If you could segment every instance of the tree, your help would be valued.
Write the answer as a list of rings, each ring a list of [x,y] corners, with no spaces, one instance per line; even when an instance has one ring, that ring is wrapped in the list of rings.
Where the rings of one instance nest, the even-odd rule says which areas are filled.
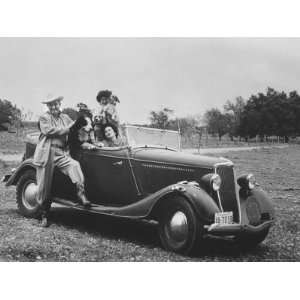
[[[150,118],[151,124],[150,124],[152,127],[164,129],[171,129],[169,128],[170,122],[170,116],[173,112],[173,110],[168,108],[163,108],[163,110],[159,111],[151,111],[150,114]]]
[[[290,135],[295,136],[300,135],[300,121],[299,123],[300,117],[300,97],[297,91],[293,91],[289,93],[289,97],[290,111],[291,111],[290,118],[291,128],[292,134]]]
[[[271,88],[268,88],[266,94],[260,93],[257,95],[252,95],[247,102],[241,115],[240,132],[242,136],[247,136],[252,137],[259,135],[263,139],[264,135],[269,136],[273,135],[285,137],[288,141],[288,136],[292,135],[295,130],[295,112],[292,108],[291,104],[292,100],[287,95],[285,92],[279,92]],[[296,93],[292,93],[295,102],[298,96]]]
[[[78,111],[72,108],[67,108],[69,107],[65,108],[62,111],[62,113],[67,114],[72,120],[76,120],[77,119],[79,115]]]
[[[204,116],[205,119],[208,127],[208,132],[212,134],[217,134],[219,138],[220,142],[222,137],[222,136],[228,133],[228,129],[229,125],[228,120],[228,116],[222,113],[219,109],[215,108],[212,109],[207,111]]]
[[[0,99],[0,127],[2,128],[6,128],[8,127],[4,125],[6,124],[12,124],[21,119],[21,110],[19,109],[8,100],[4,99]]]
[[[180,118],[170,119],[168,123],[168,129],[177,131],[180,130],[181,134],[185,135],[190,136],[194,133],[195,133],[195,128],[197,124],[197,122],[195,118],[191,116],[187,117],[184,117]]]
[[[235,98],[235,102],[231,102],[229,99],[226,103],[225,102],[224,109],[227,114],[228,126],[228,132],[231,139],[233,141],[233,137],[240,136],[240,127],[242,114],[244,110],[246,103],[246,101],[240,96]]]

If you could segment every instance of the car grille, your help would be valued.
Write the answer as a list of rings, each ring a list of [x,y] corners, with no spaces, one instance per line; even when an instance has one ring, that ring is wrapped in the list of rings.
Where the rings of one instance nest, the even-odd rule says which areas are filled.
[[[221,203],[224,211],[232,211],[233,213],[233,220],[236,222],[240,221],[239,220],[239,210],[238,201],[236,193],[235,178],[234,173],[233,166],[218,166],[216,170],[216,173],[221,177],[222,183],[219,192]]]

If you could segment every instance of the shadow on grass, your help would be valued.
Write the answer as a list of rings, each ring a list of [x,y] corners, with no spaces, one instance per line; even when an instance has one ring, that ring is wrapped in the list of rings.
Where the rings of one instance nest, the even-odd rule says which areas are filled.
[[[131,220],[108,216],[91,213],[63,207],[55,207],[51,209],[50,216],[50,222],[55,224],[64,226],[68,228],[76,229],[82,232],[86,232],[93,235],[104,237],[110,239],[120,239],[131,242],[135,242],[146,245],[149,247],[159,247],[160,244],[157,232],[157,227],[155,224],[143,221]]]
[[[109,216],[105,216],[63,207],[55,207],[51,209],[50,219],[51,223],[73,229],[76,229],[82,232],[114,240],[122,240],[128,242],[135,243],[146,248],[162,247],[158,235],[157,225],[153,223],[143,221],[123,219]],[[213,261],[215,260],[222,261],[222,258],[227,261],[231,259],[234,261],[237,260],[245,261],[245,258],[250,256],[257,257],[253,260],[262,260],[267,249],[266,245],[260,245],[256,248],[251,250],[243,250],[233,243],[233,241],[228,240],[207,238],[196,252],[197,253],[190,258]]]

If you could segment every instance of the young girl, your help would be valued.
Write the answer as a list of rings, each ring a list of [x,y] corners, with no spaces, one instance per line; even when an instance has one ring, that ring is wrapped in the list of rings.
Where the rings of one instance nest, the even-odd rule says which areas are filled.
[[[105,91],[100,91],[97,96],[97,100],[99,104],[99,108],[98,113],[95,117],[95,131],[96,139],[99,141],[103,139],[103,133],[101,129],[103,125],[107,124],[108,123],[113,124],[118,128],[120,124],[118,113],[116,108],[116,104],[120,102],[117,96],[113,95],[112,96],[112,92],[108,90],[103,90]]]

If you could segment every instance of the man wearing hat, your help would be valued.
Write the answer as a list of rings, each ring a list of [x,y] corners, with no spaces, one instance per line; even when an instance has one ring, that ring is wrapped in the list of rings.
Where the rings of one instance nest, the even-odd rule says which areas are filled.
[[[74,122],[70,119],[68,115],[61,113],[60,108],[63,97],[52,97],[42,103],[47,105],[48,109],[48,112],[41,116],[38,123],[40,131],[39,141],[35,151],[33,161],[36,167],[37,173],[37,181],[38,189],[37,200],[43,208],[44,212],[42,216],[42,226],[48,226],[48,213],[51,203],[49,200],[49,194],[51,186],[54,167],[57,167],[61,172],[70,177],[71,181],[75,184],[77,192],[77,196],[82,205],[86,207],[91,206],[85,195],[84,184],[84,177],[79,162],[71,158],[67,150],[67,135]]]

